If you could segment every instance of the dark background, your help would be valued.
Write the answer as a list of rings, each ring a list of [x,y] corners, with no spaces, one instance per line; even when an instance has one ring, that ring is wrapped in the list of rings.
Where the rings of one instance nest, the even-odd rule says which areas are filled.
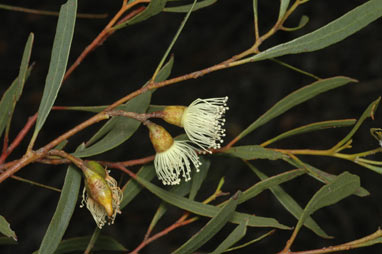
[[[312,122],[335,119],[358,118],[371,102],[382,94],[382,32],[380,19],[345,40],[317,52],[280,57],[286,62],[323,78],[343,75],[358,79],[359,83],[349,85],[321,95],[291,110],[247,136],[240,144],[258,144],[280,133]],[[183,18],[184,14],[162,13],[144,22],[126,28],[115,33],[99,48],[87,57],[64,84],[55,105],[105,105],[138,88],[150,78]],[[152,99],[152,104],[188,104],[197,98],[229,96],[229,111],[227,115],[227,142],[283,97],[314,80],[270,61],[262,61],[212,73],[198,79],[184,82],[157,90]],[[211,66],[245,50],[253,43],[252,1],[221,0],[214,5],[192,14],[173,50],[175,61],[171,78]],[[36,112],[41,98],[51,52],[57,18],[0,10],[0,92],[3,93],[17,75],[24,46],[30,32],[36,33],[31,59],[36,65],[25,87],[12,122],[11,139],[17,134],[29,117]],[[338,244],[360,238],[373,232],[382,224],[381,186],[382,176],[346,161],[329,158],[302,157],[303,160],[336,175],[346,170],[361,177],[362,185],[372,193],[369,197],[363,198],[352,196],[333,206],[319,210],[313,217],[329,235],[335,236],[334,240],[323,240],[304,227],[291,249],[304,250]],[[19,240],[18,246],[0,247],[0,253],[30,253],[38,248],[53,213],[59,197],[57,193],[10,179],[0,185],[0,213],[9,221]],[[114,237],[131,251],[140,243],[160,200],[144,190],[117,218],[115,225],[104,228],[103,232]],[[279,32],[261,46],[262,50],[312,31],[339,17],[365,1],[312,1],[299,8],[286,24],[291,27],[296,25],[303,14],[310,16],[310,22],[302,29],[293,33]],[[222,190],[233,193],[248,188],[258,181],[255,175],[238,160],[226,158],[212,158],[212,165],[205,183],[197,197],[198,201],[208,197],[216,186],[219,178],[224,175],[226,182]],[[297,222],[267,190],[251,201],[239,206],[239,211],[277,218],[281,223],[292,226]],[[121,146],[96,158],[111,161],[129,160],[154,154],[145,129],[141,127],[132,138]],[[272,147],[326,149],[345,136],[349,129],[334,129],[300,136],[277,143]],[[42,146],[60,134],[92,116],[88,113],[66,112],[52,112],[38,139],[36,147]],[[208,220],[203,218],[193,224],[179,229],[149,245],[140,253],[170,253],[202,227]],[[108,18],[99,20],[77,19],[69,66],[108,22]],[[35,164],[23,169],[18,175],[61,188],[66,166],[51,166]],[[303,207],[321,185],[306,175],[282,185]],[[282,249],[291,232],[278,230],[271,237],[234,253],[276,253]],[[64,238],[88,235],[94,231],[95,223],[86,209],[76,209]],[[370,127],[381,127],[381,113],[377,112],[375,121],[368,119],[354,137],[352,153],[377,148],[377,142],[369,133]],[[260,32],[265,33],[277,19],[279,1],[259,1]],[[121,1],[97,2],[93,1],[80,1],[78,11],[90,13],[108,13],[110,19],[118,10]],[[3,3],[44,10],[58,10],[62,1],[2,1]],[[282,172],[292,167],[280,162],[253,161],[254,165],[269,175]],[[87,140],[102,124],[98,124],[71,138],[66,151],[71,151],[82,141]],[[233,226],[229,225],[200,250],[211,251],[232,230]],[[183,213],[179,209],[172,208],[157,226],[161,230]],[[250,228],[242,242],[255,238],[269,230]],[[348,252],[353,253],[381,253],[381,247],[377,246]],[[27,144],[26,140],[8,160],[17,159],[24,153]],[[170,129],[174,135],[181,133],[179,129]],[[121,173],[113,171],[112,175],[119,179]],[[381,159],[379,154],[373,159]]]

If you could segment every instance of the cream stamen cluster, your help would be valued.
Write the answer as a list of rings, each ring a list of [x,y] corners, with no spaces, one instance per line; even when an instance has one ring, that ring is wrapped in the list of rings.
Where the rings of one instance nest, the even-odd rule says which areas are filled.
[[[198,156],[193,147],[188,144],[187,141],[182,141],[174,140],[172,145],[166,150],[162,152],[157,152],[154,162],[155,167],[157,175],[164,185],[174,185],[180,183],[180,173],[185,179],[185,181],[189,181],[191,179],[190,175],[191,169],[191,164],[195,167],[197,172],[199,172],[199,166],[202,164],[199,160]]]
[[[228,97],[219,97],[221,98],[198,99],[189,105],[185,110],[181,121],[187,135],[191,141],[200,147],[206,152],[210,152],[209,149],[217,149],[221,147],[221,144],[225,135],[225,130],[223,127],[225,123],[224,114],[228,109],[227,104]]]

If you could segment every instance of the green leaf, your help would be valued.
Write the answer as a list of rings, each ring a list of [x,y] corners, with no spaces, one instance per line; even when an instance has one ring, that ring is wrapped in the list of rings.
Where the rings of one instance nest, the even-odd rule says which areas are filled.
[[[271,190],[271,191],[279,201],[296,219],[300,218],[303,211],[303,210],[299,204],[287,193],[279,186],[275,185],[268,188]],[[330,236],[326,234],[314,220],[309,216],[305,220],[304,224],[306,227],[310,229],[319,236],[325,238],[331,238]],[[246,163],[251,170],[263,181],[261,182],[265,181],[270,178],[259,170],[249,163]]]
[[[192,182],[191,190],[190,192],[189,199],[194,200],[196,195],[198,192],[201,186],[207,175],[210,165],[210,161],[208,160],[204,157],[200,157],[200,161],[202,164],[199,168],[199,172],[196,172],[196,170],[193,171],[193,174],[191,182]]]
[[[337,176],[323,171],[304,162],[303,161],[303,166],[298,164],[294,161],[289,159],[285,159],[285,161],[286,161],[292,165],[299,168],[303,168],[305,167],[309,170],[308,172],[310,176],[311,176],[320,181],[326,184],[331,182],[335,180]],[[369,196],[370,194],[367,190],[362,187],[361,187],[353,194],[362,197]],[[314,173],[315,174],[311,174],[309,171]]]
[[[381,99],[381,97],[380,96],[377,100],[373,101],[363,113],[353,128],[347,135],[346,137],[345,137],[332,148],[334,150],[341,147],[342,146],[348,141],[349,141],[365,120],[369,117],[374,117],[374,114],[377,109],[378,106]]]
[[[289,137],[302,134],[324,129],[333,128],[347,127],[355,124],[356,120],[352,119],[346,119],[342,120],[335,120],[325,121],[313,123],[299,127],[283,133],[263,143],[262,146],[267,146],[272,143],[276,142],[286,138]]]
[[[57,205],[56,210],[53,216],[40,246],[38,253],[41,254],[47,253],[48,254],[54,253],[60,243],[65,232],[68,226],[70,220],[74,211],[78,197],[81,181],[81,175],[80,171],[73,166],[69,166],[67,170],[63,187],[61,193],[60,198]],[[85,145],[81,145],[77,150],[83,149]]]
[[[238,203],[238,198],[240,195],[240,190],[221,208],[218,212],[199,232],[195,234],[184,244],[172,253],[175,254],[185,254],[192,253],[199,248],[209,240],[217,233],[218,233],[229,220],[232,216],[235,210]]]
[[[242,221],[229,235],[214,251],[209,254],[218,254],[222,253],[233,245],[245,236],[247,227],[247,223],[246,221]]]
[[[192,5],[193,4],[188,4],[186,5],[179,6],[173,7],[167,7],[162,10],[166,12],[187,13],[189,11]],[[217,2],[217,0],[203,0],[205,1],[200,1],[196,3],[192,10],[193,12],[198,10],[209,6]]]
[[[86,236],[84,237],[77,237],[64,240],[61,242],[54,254],[60,254],[71,253],[77,251],[83,251],[86,249],[87,245],[90,240],[91,236]],[[100,235],[97,240],[93,248],[91,249],[94,251],[127,251],[127,249],[115,239],[109,236]]]
[[[0,233],[4,234],[5,236],[13,238],[16,242],[17,241],[17,237],[15,233],[10,227],[10,225],[3,216],[0,215]]]
[[[263,191],[267,189],[271,189],[273,187],[278,186],[278,185],[291,180],[297,177],[306,173],[305,171],[301,169],[296,169],[298,170],[292,170],[273,176],[263,180],[257,183],[242,193],[244,194],[240,197],[239,202],[239,204],[246,202],[248,200],[253,198],[259,194]],[[252,164],[250,168],[254,171],[254,166],[253,168]]]
[[[283,159],[285,156],[284,154],[279,152],[268,149],[258,145],[248,145],[246,146],[240,146],[232,147],[224,152],[225,153],[245,160],[264,159],[275,160],[279,159]]]
[[[191,200],[172,193],[160,188],[153,184],[138,176],[136,176],[136,182],[137,181],[155,195],[166,202],[173,205],[196,214],[209,217],[214,217],[218,213],[219,209],[218,207]],[[262,217],[243,213],[235,212],[233,216],[230,221],[233,223],[240,224],[244,220],[248,220],[248,226],[255,227],[273,227],[283,229],[288,229],[290,228],[279,223],[273,218]]]
[[[87,143],[87,148],[73,155],[80,157],[84,157],[91,156],[111,150],[129,139],[135,132],[141,124],[138,120],[125,117],[120,116],[111,118]],[[148,91],[134,98],[123,105],[120,106],[119,109],[129,112],[145,113],[148,107],[151,99],[152,91]],[[155,80],[159,82],[167,79],[171,72],[173,64],[173,58],[171,58],[164,66],[158,74]]]
[[[243,248],[256,242],[260,241],[265,238],[269,236],[275,232],[275,229],[272,230],[250,241],[245,243],[238,246],[233,247],[227,250],[226,252],[234,253],[231,251]]]
[[[283,27],[283,30],[286,31],[295,31],[300,29],[304,27],[309,21],[309,17],[305,15],[304,14],[301,18],[297,27],[287,28],[289,27]]]
[[[61,86],[66,69],[75,25],[77,6],[77,0],[69,0],[61,6],[53,45],[49,68],[41,101],[38,111],[38,116],[32,139],[32,143],[33,143],[46,120],[56,99],[59,90]]]
[[[148,19],[153,16],[156,15],[161,12],[164,8],[166,4],[167,0],[157,0],[153,1],[150,1],[149,5],[145,8],[145,10],[131,19],[125,22],[115,26],[113,29],[120,29],[128,25],[130,25],[138,23]]]
[[[30,67],[28,71],[28,69],[32,48],[34,38],[34,34],[30,33],[24,49],[19,74],[17,78],[6,91],[2,97],[0,104],[0,138],[5,128],[6,128],[8,134],[12,117],[16,104],[20,97],[26,80],[30,72]]]
[[[251,61],[257,61],[281,56],[289,54],[295,54],[315,51],[327,47],[340,41],[355,33],[369,24],[382,16],[382,6],[380,0],[370,0],[345,14],[341,17],[318,29],[317,30],[286,43],[281,44],[266,50],[254,56],[250,57]],[[248,61],[248,59],[244,59],[240,61]]]
[[[16,241],[12,238],[7,237],[3,236],[4,237],[0,237],[0,246],[3,245],[17,245],[17,241]]]
[[[286,12],[290,2],[290,0],[281,0],[280,4],[280,8],[279,13],[278,20],[281,20],[284,16]]]
[[[122,209],[123,208],[128,204],[140,193],[143,188],[136,180],[132,179],[130,179],[124,186],[122,189],[123,193],[123,198],[120,204],[120,208]],[[150,181],[156,176],[155,169],[152,163],[144,166],[138,171],[137,176],[138,176],[148,181]]]
[[[152,231],[154,227],[155,227],[157,223],[163,216],[166,212],[168,207],[168,204],[164,202],[161,202],[161,203],[156,211],[149,226],[149,227],[148,231]],[[184,196],[189,193],[191,188],[191,184],[189,180],[188,182],[183,182],[178,185],[174,186],[170,189],[170,192],[175,193],[180,196]]]
[[[171,42],[162,58],[155,71],[153,75],[152,79],[153,81],[156,77],[163,64],[174,45],[179,36],[183,29],[187,21],[188,20],[193,9],[197,0],[194,0],[193,4],[190,6],[185,17],[184,18],[177,31],[177,32]]]
[[[339,76],[334,78],[322,79],[317,81],[309,85],[303,87],[293,92],[279,101],[271,108],[261,116],[247,128],[239,134],[237,138],[240,139],[247,135],[257,128],[263,125],[274,118],[282,114],[293,107],[306,101],[320,94],[330,90],[347,84],[351,82],[356,82],[356,80],[345,77]]]
[[[296,226],[295,230],[297,233],[309,216],[321,208],[334,204],[347,197],[353,194],[360,186],[360,180],[358,176],[345,172],[340,175],[336,177],[334,181],[321,187],[319,191],[316,192],[305,208]]]

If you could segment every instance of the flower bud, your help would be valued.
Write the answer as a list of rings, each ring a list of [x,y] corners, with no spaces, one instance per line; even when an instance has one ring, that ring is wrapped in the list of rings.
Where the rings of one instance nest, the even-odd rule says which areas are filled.
[[[107,170],[103,166],[98,163],[94,161],[90,161],[86,162],[86,167],[83,171],[85,178],[85,187],[83,191],[83,199],[81,203],[82,208],[86,203],[86,206],[91,213],[98,227],[102,228],[107,221],[107,217],[109,220],[109,224],[114,222],[117,213],[121,213],[120,208],[120,203],[123,197],[123,193],[117,184],[116,180],[109,175]]]
[[[155,124],[151,122],[149,122],[145,125],[148,127],[149,131],[150,139],[154,148],[157,153],[163,152],[169,149],[172,145],[174,141],[172,137],[162,126]]]

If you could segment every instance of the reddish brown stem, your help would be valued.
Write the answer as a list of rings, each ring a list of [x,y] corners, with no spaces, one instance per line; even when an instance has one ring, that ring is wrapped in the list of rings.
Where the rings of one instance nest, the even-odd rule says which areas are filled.
[[[110,168],[117,168],[130,166],[139,165],[145,164],[154,160],[155,156],[156,155],[152,155],[150,156],[138,159],[131,160],[119,162],[115,162],[99,161],[98,162],[105,166],[109,167]]]

